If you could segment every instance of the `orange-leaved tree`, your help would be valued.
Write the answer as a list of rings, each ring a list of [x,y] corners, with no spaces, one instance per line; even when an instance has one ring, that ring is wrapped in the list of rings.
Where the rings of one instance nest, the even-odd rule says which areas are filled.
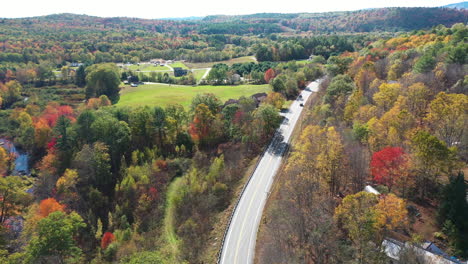
[[[65,206],[61,204],[54,198],[48,198],[43,200],[42,200],[39,205],[39,212],[38,212],[41,217],[47,217],[50,213],[58,211],[62,211],[63,212],[65,208]]]

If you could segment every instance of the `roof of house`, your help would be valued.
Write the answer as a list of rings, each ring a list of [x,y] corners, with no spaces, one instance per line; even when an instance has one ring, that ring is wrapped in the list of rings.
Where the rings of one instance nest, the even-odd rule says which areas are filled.
[[[366,187],[365,185],[364,191],[370,193],[377,194],[375,195],[380,195],[380,191],[379,193],[376,189],[369,185],[367,185]]]
[[[239,103],[239,100],[234,99],[230,99],[226,101],[224,105],[224,107],[231,104],[235,104]]]
[[[262,97],[267,97],[267,94],[265,93],[257,93],[253,95],[252,96],[252,97],[258,100],[260,100],[265,99]]]
[[[413,249],[417,254],[423,257],[426,263],[443,264],[463,264],[463,262],[451,258],[441,250],[437,248],[443,254],[437,254],[432,252],[425,248],[423,248],[424,244],[422,245],[415,245],[408,243],[404,243],[400,241],[390,238],[386,238],[382,243],[385,252],[387,256],[395,260],[400,260],[400,254],[403,248],[409,249]]]

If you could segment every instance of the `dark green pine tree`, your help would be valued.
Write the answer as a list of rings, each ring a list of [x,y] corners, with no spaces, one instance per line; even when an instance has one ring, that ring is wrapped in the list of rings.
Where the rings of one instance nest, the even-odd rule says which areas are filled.
[[[86,78],[85,67],[82,65],[77,69],[76,74],[75,84],[79,87],[84,87],[86,84]]]
[[[57,140],[56,146],[57,150],[58,160],[58,164],[57,168],[60,175],[70,166],[72,155],[73,139],[71,135],[70,136],[71,123],[69,119],[62,115],[58,119],[56,125],[54,129],[54,133]]]
[[[467,185],[464,179],[464,175],[461,171],[457,176],[451,177],[450,182],[443,190],[439,211],[439,223],[443,226],[444,232],[448,235],[450,244],[456,255],[463,257],[468,257],[468,213],[467,190]]]

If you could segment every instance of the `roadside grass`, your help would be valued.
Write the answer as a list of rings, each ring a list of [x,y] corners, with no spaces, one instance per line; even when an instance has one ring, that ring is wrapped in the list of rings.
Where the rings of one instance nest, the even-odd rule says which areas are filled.
[[[271,91],[270,85],[250,85],[228,86],[208,86],[210,85],[198,86],[166,85],[167,84],[147,84],[145,85],[140,85],[137,87],[132,87],[126,86],[121,92],[120,100],[117,106],[157,106],[166,106],[172,104],[180,104],[187,108],[190,104],[193,97],[198,94],[205,93],[212,93],[219,97],[223,102],[229,99],[237,99],[241,96],[249,96],[261,92],[267,92]]]
[[[198,68],[209,68],[218,63],[222,63],[226,64],[230,66],[236,63],[255,62],[256,62],[256,59],[253,57],[255,56],[245,56],[243,57],[233,58],[229,60],[220,61],[212,62],[194,63],[188,62],[184,63],[189,67],[193,69]]]
[[[282,107],[284,109],[288,109],[290,106],[294,101],[295,100],[289,100],[285,101],[285,102]]]
[[[161,242],[165,243],[161,250],[161,251],[170,263],[181,263],[181,239],[177,236],[175,219],[176,209],[181,202],[182,194],[187,191],[187,179],[189,172],[188,172],[181,177],[176,178],[169,186],[166,196],[166,204],[163,225],[163,230],[161,238]],[[229,218],[235,208],[236,202],[242,190],[248,179],[255,170],[259,155],[245,165],[245,171],[242,177],[240,177],[233,187],[233,195],[232,195],[229,207],[213,216],[215,220],[212,222],[220,224],[214,224],[207,240],[207,244],[200,255],[203,263],[216,263],[222,240],[226,228],[228,228]]]
[[[172,68],[179,67],[183,68],[184,69],[189,69],[184,63],[180,62],[175,62],[171,64],[170,64]]]
[[[207,245],[204,250],[202,254],[202,259],[203,263],[217,263],[218,253],[220,252],[222,240],[225,232],[228,227],[230,217],[232,213],[235,208],[236,203],[243,188],[247,181],[251,175],[255,170],[257,161],[261,156],[257,156],[249,162],[247,166],[244,174],[233,187],[233,193],[228,208],[214,216],[214,223],[220,223],[213,226],[207,241]]]
[[[176,205],[178,197],[178,193],[183,185],[183,178],[177,178],[170,184],[168,190],[167,194],[166,201],[165,215],[163,224],[164,226],[162,235],[164,240],[166,244],[162,251],[166,254],[173,263],[179,258],[180,250],[180,242],[177,236],[175,229],[175,215]]]

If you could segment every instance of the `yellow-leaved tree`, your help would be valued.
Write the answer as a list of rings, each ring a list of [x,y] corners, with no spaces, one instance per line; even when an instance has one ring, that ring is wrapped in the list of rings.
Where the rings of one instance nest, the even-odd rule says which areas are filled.
[[[379,229],[390,230],[394,230],[401,227],[404,227],[407,222],[407,215],[406,202],[402,199],[391,193],[381,197],[378,203],[375,207],[377,218],[377,226]]]
[[[317,181],[321,182],[323,186],[327,186],[331,195],[337,194],[342,186],[344,166],[344,149],[341,137],[334,127],[307,126],[302,133],[298,144],[297,145],[297,151],[293,152],[292,156],[288,165],[287,169],[300,168],[302,172],[313,177],[318,177]]]
[[[1,147],[0,148],[0,177],[5,175],[6,174],[8,170],[9,158],[5,149]]]
[[[382,257],[381,250],[375,250],[377,245],[379,248],[387,232],[405,226],[407,218],[406,204],[403,200],[392,194],[378,197],[377,195],[363,191],[358,193],[346,196],[335,210],[334,218],[338,225],[347,235],[352,242],[356,252],[356,257],[359,263],[381,263]]]
[[[367,263],[363,261],[371,258],[372,251],[368,247],[369,241],[375,241],[377,245],[380,244],[376,240],[378,232],[377,217],[376,211],[373,209],[378,202],[378,198],[375,194],[364,192],[360,192],[355,194],[346,196],[340,205],[336,208],[334,217],[337,222],[338,226],[346,232],[353,245],[356,250],[356,256],[359,263]]]
[[[401,90],[401,85],[398,83],[384,83],[379,86],[379,92],[377,92],[373,97],[374,102],[375,100],[376,105],[383,109],[384,111],[388,111],[393,105],[396,101]]]
[[[269,93],[266,99],[266,103],[273,105],[273,106],[279,110],[280,110],[285,102],[285,97],[280,93],[276,92],[273,92]]]
[[[441,91],[429,105],[426,121],[437,137],[445,142],[450,147],[456,145],[463,144],[462,140],[465,135],[467,129],[466,128],[468,124],[468,96],[463,94],[447,94]]]

